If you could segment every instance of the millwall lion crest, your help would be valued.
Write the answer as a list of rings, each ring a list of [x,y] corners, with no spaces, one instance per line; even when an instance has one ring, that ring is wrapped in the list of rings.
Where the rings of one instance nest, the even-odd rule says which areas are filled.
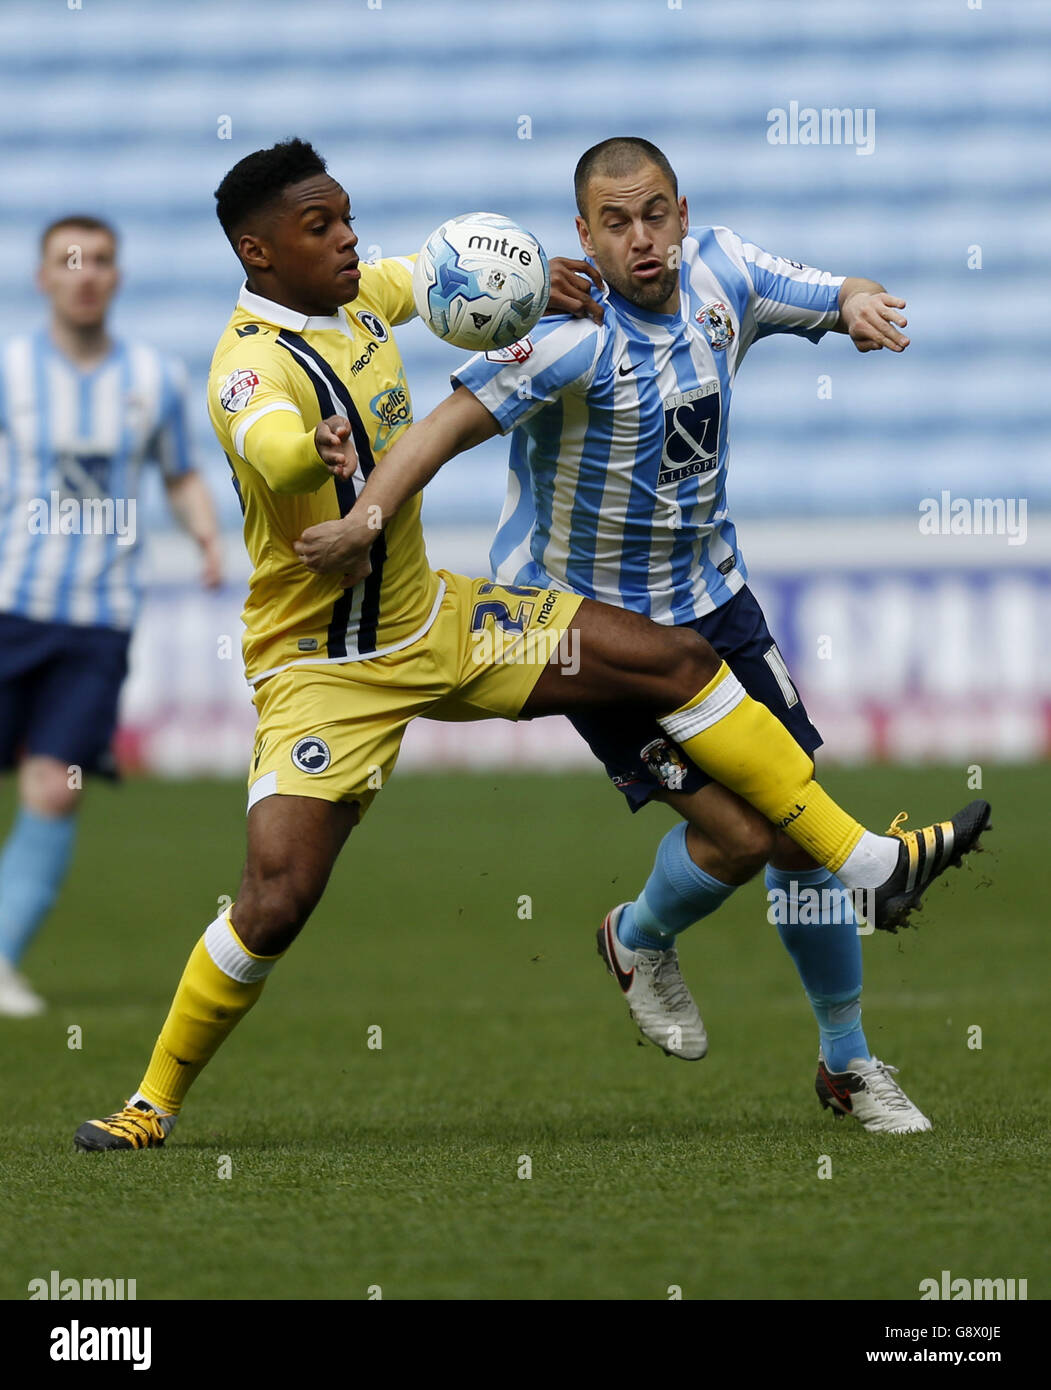
[[[701,326],[713,350],[724,350],[733,340],[735,331],[730,313],[724,302],[712,300],[706,303],[697,311],[695,318]]]

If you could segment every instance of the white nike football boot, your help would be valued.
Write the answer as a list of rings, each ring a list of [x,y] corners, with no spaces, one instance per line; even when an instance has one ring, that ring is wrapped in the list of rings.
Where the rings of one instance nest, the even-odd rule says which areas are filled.
[[[674,947],[664,950],[631,950],[618,941],[616,928],[626,903],[611,910],[597,934],[598,952],[609,972],[616,979],[627,1002],[631,1016],[644,1036],[669,1055],[692,1061],[704,1058],[708,1049],[707,1033],[697,1007],[681,975],[677,952]]]
[[[23,976],[5,959],[0,958],[0,1016],[24,1018],[38,1016],[46,1010],[46,1002],[33,991]]]
[[[856,1117],[866,1130],[875,1133],[906,1133],[926,1131],[932,1128],[931,1121],[912,1103],[892,1076],[898,1069],[875,1058],[850,1060],[846,1072],[831,1073],[821,1052],[819,1062],[815,1088],[822,1107],[831,1108],[836,1119],[848,1114]]]

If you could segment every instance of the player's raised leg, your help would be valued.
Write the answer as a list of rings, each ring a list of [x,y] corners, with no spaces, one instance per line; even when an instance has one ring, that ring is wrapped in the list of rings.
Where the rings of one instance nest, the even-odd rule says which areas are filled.
[[[172,1129],[190,1086],[228,1035],[260,997],[267,976],[300,931],[321,896],[339,852],[358,818],[357,804],[275,794],[258,802],[249,812],[247,858],[236,903],[209,925],[190,955],[140,1087],[119,1113],[80,1125],[73,1142],[82,1151],[159,1147]]]
[[[989,805],[976,801],[950,820],[914,833],[900,831],[877,837],[841,809],[813,779],[813,762],[768,709],[751,698],[708,642],[691,629],[661,627],[638,613],[582,599],[568,628],[569,648],[578,650],[578,659],[564,665],[556,656],[542,673],[520,713],[526,717],[606,706],[624,700],[652,708],[665,731],[710,776],[740,795],[853,889],[871,890],[874,925],[891,930],[904,923],[931,880],[973,848],[988,821]],[[306,566],[318,574],[339,573],[347,586],[370,576],[378,526],[392,526],[401,508],[452,456],[493,436],[498,427],[494,416],[461,385],[421,423],[407,430],[371,474],[355,504],[344,517],[307,528],[293,547]],[[342,455],[331,454],[327,466],[339,475],[351,465]]]
[[[898,818],[887,836],[874,835],[836,804],[814,779],[814,764],[769,709],[751,698],[706,640],[690,629],[661,627],[636,614],[583,599],[572,622],[577,658],[569,668],[556,655],[541,675],[522,711],[524,717],[606,706],[623,700],[652,707],[663,730],[710,776],[745,799],[851,889],[866,893],[867,917],[878,928],[892,931],[904,924],[930,882],[974,848],[989,819],[989,803],[976,800],[951,819],[917,831],[900,831]]]

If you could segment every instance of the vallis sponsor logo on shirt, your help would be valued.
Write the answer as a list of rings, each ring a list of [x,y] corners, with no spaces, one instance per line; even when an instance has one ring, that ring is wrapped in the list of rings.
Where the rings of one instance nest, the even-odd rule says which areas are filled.
[[[249,402],[260,380],[257,373],[250,369],[239,369],[229,374],[221,384],[219,392],[219,398],[223,409],[230,413],[235,413],[243,409]]]
[[[502,363],[523,362],[529,358],[533,351],[533,344],[528,336],[507,347],[486,352],[486,360],[496,363]]]
[[[409,420],[411,411],[407,391],[402,384],[390,388],[386,388],[370,401],[370,408],[388,430],[394,430]]]

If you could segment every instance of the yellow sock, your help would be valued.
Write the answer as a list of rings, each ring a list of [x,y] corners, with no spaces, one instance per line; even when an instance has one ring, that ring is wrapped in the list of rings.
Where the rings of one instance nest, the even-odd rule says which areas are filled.
[[[658,721],[701,769],[751,803],[822,864],[836,873],[865,832],[863,826],[841,809],[813,779],[814,763],[767,707],[747,695],[724,661],[712,681],[684,706]]]
[[[139,1090],[147,1101],[162,1111],[178,1114],[189,1087],[238,1022],[260,997],[266,977],[280,956],[262,957],[249,953],[235,933],[227,912],[210,925],[191,953]]]

